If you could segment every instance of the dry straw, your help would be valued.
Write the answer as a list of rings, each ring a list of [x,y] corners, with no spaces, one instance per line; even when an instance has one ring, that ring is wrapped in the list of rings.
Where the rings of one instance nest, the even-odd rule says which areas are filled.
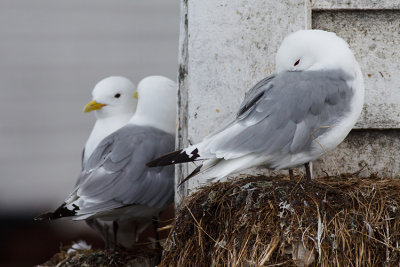
[[[42,264],[38,265],[38,267],[124,267],[154,267],[159,261],[159,250],[148,248],[142,245],[139,245],[132,250],[128,251],[123,249],[111,250],[89,249],[91,250],[78,250],[71,253],[66,253],[70,246],[61,247],[60,252],[55,254],[50,260]]]
[[[212,184],[201,189],[186,199],[177,215],[176,222],[165,246],[165,250],[161,266],[381,266],[399,266],[400,258],[399,242],[400,238],[400,180],[392,179],[380,179],[375,177],[359,178],[354,175],[319,178],[308,184],[301,181],[293,182],[281,178],[259,177],[242,178],[228,182]]]

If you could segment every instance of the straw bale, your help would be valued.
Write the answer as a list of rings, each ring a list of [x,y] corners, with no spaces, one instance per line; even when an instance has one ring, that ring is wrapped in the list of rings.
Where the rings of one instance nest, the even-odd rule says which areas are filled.
[[[299,176],[296,181],[289,181],[287,177],[243,177],[225,182],[214,183],[202,188],[184,200],[177,214],[176,221],[164,248],[164,255],[160,266],[399,266],[400,258],[399,242],[400,238],[400,180],[373,177],[359,179],[356,175],[342,175],[338,177],[328,177],[318,178],[309,183],[304,182]]]

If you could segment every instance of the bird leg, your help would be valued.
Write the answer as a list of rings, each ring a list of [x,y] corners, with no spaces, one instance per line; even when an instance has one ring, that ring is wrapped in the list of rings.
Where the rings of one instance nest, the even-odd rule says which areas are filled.
[[[105,248],[108,249],[112,248],[111,247],[110,242],[111,242],[110,237],[108,233],[109,233],[109,225],[105,224],[104,227],[104,229],[99,228],[99,230],[101,233],[104,239],[105,244]],[[98,225],[96,221],[94,219],[93,221],[93,225]]]
[[[311,182],[312,178],[311,176],[311,172],[310,163],[308,162],[304,164],[306,172],[306,180],[307,182]]]
[[[94,219],[89,219],[85,221],[89,226],[98,232],[102,237],[105,244],[105,248],[108,249],[110,249],[111,248],[110,243],[109,226],[106,224],[102,225],[98,220]]]
[[[293,169],[289,169],[289,171],[290,181],[294,181],[294,176]]]
[[[113,229],[114,239],[115,247],[117,247],[117,233],[119,226],[117,221],[113,221]]]
[[[158,220],[156,217],[153,217],[152,220],[153,228],[155,232],[156,244],[156,248],[160,250],[160,252],[162,248],[161,248],[159,235],[158,232],[159,225]]]

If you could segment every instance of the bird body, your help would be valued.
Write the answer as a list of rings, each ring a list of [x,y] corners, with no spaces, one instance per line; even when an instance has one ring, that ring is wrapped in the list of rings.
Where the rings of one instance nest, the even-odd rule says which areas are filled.
[[[97,218],[111,221],[116,218],[126,219],[137,215],[138,218],[145,217],[148,211],[137,212],[140,206],[148,206],[152,210],[160,209],[171,203],[173,199],[173,166],[151,169],[146,167],[145,163],[150,159],[160,156],[174,147],[174,135],[153,127],[136,125],[132,123],[128,124],[105,138],[98,146],[88,161],[78,180],[78,185],[66,200],[64,205],[54,212],[52,219],[66,216],[74,220]]]
[[[148,166],[159,166],[201,160],[205,162],[188,177],[202,172],[204,179],[219,179],[228,175],[251,167],[263,165],[271,169],[291,169],[315,160],[341,143],[355,124],[361,112],[364,96],[364,86],[361,70],[346,42],[333,33],[317,30],[307,30],[294,33],[285,38],[276,55],[276,73],[260,81],[248,91],[234,119],[223,128],[205,137],[201,142],[148,163]]]

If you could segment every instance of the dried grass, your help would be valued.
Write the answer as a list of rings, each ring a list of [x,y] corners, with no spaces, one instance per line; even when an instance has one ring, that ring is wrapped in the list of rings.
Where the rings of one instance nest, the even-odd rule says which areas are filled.
[[[308,184],[301,181],[289,181],[285,178],[256,177],[242,178],[222,183],[215,183],[201,189],[186,199],[177,215],[176,222],[166,244],[161,266],[381,266],[399,266],[400,258],[399,242],[400,238],[400,180],[371,177],[362,179],[350,174],[346,176],[319,178]]]
[[[134,267],[138,266],[143,267],[151,267],[159,263],[159,255],[160,251],[156,249],[148,248],[141,246],[129,251],[121,249],[115,250],[103,250],[99,249],[81,250],[70,253],[66,253],[70,246],[60,247],[60,252],[55,254],[51,259],[44,263],[37,266],[44,267],[118,267]]]

